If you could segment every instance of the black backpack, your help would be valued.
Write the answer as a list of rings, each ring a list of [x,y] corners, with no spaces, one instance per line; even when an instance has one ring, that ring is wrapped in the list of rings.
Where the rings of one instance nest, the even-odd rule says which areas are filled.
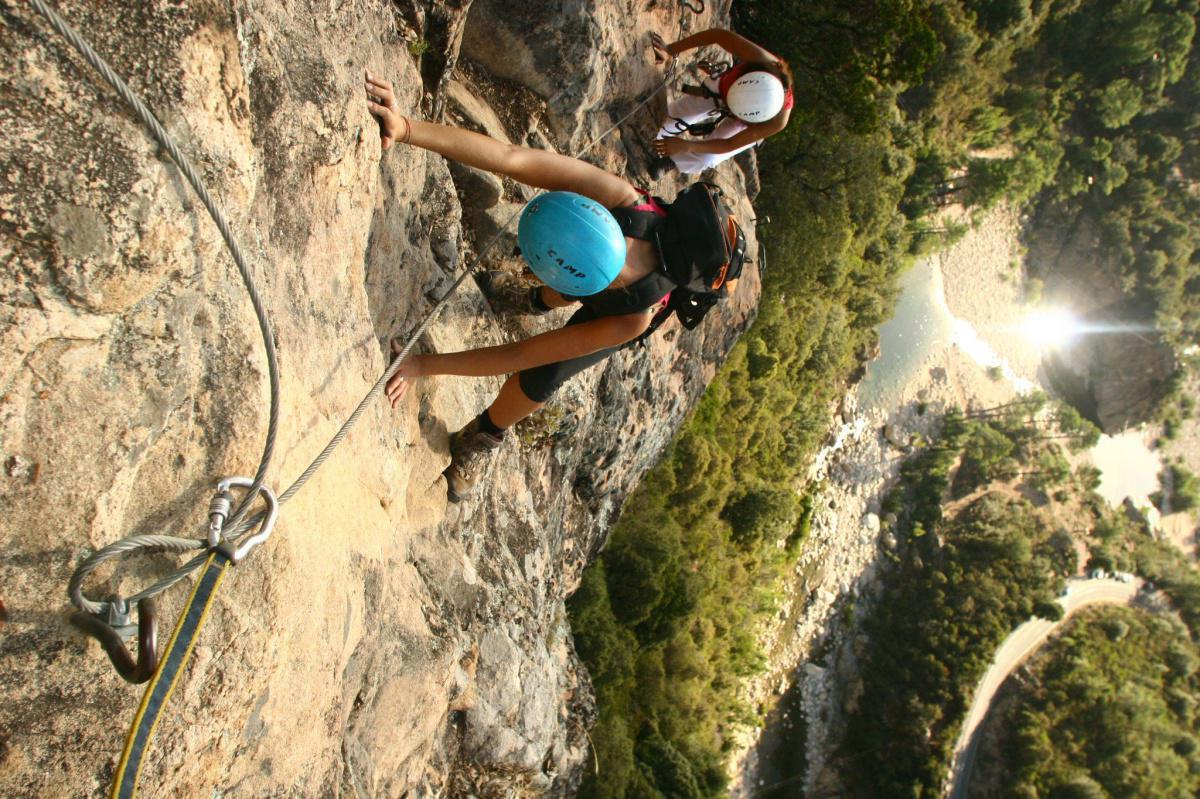
[[[660,254],[660,270],[628,288],[633,289],[643,282],[660,286],[646,285],[648,292],[659,290],[658,297],[670,290],[671,296],[667,308],[656,316],[643,337],[650,334],[674,312],[686,330],[698,326],[708,311],[726,292],[726,284],[740,276],[746,256],[746,241],[742,229],[725,203],[721,190],[709,182],[696,182],[680,193],[673,203],[667,204],[659,198],[653,199],[668,212],[666,216],[629,207],[614,209],[613,213],[626,236],[656,243]]]

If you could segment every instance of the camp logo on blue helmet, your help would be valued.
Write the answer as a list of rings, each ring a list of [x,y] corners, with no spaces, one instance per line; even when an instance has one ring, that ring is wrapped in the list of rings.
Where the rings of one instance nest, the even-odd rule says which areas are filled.
[[[518,244],[522,254],[540,280],[560,293],[573,296],[587,296],[604,290],[619,274],[625,262],[626,252],[625,238],[614,216],[598,202],[577,193],[558,191],[543,194],[530,201],[522,212],[518,227]]]

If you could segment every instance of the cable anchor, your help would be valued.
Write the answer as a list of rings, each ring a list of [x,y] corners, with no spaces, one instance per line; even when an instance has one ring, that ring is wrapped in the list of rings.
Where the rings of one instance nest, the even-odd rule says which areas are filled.
[[[105,651],[118,674],[128,682],[136,684],[147,682],[155,673],[159,661],[157,643],[156,607],[153,598],[142,598],[137,603],[137,624],[132,622],[128,601],[118,596],[111,596],[106,600],[102,613],[94,614],[79,610],[72,613],[68,620],[74,627],[97,640]],[[138,642],[136,662],[132,657],[126,643],[136,636]]]

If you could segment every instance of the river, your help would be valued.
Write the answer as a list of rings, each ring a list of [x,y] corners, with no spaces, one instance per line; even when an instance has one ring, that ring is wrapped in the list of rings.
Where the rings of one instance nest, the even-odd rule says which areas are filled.
[[[905,386],[919,380],[921,369],[947,347],[956,348],[984,369],[998,370],[999,379],[1007,382],[1015,393],[1027,393],[1039,387],[1029,376],[1018,374],[1007,358],[999,354],[986,333],[982,335],[970,321],[953,316],[947,302],[942,270],[929,259],[916,264],[901,277],[901,292],[894,316],[880,327],[880,353],[868,366],[858,390],[859,401],[863,408],[889,413],[903,400]],[[1010,336],[1010,331],[995,330],[997,336]]]
[[[954,316],[947,300],[945,274],[955,275],[953,251],[916,264],[901,277],[901,292],[893,318],[879,327],[880,348],[855,391],[858,409],[836,429],[832,443],[816,456],[819,470],[829,486],[816,505],[838,507],[842,537],[854,536],[862,524],[855,515],[847,526],[845,516],[875,509],[890,470],[879,468],[879,450],[861,445],[884,422],[912,414],[911,406],[928,398],[944,406],[974,401],[989,406],[1042,387],[1036,347],[1021,339],[1012,320],[1026,312],[1009,286],[972,285],[974,307],[988,307],[989,318],[965,319]],[[807,576],[797,590],[804,608],[794,626],[797,637],[808,636],[809,642],[784,648],[805,654],[795,666],[764,725],[734,795],[748,799],[803,797],[807,761],[812,761],[825,720],[813,727],[804,717],[822,704],[803,693],[833,678],[816,664],[812,648],[826,646],[822,635],[811,633],[811,628],[837,624],[838,614],[809,600],[837,593],[830,601],[841,605],[856,583],[843,572],[839,589],[811,584]],[[1101,471],[1101,494],[1116,506],[1128,495],[1142,502],[1156,487],[1160,461],[1139,432],[1104,437],[1088,456]],[[852,569],[856,560],[859,578],[871,567],[872,547],[831,550],[827,558]],[[979,264],[972,262],[973,273],[956,275],[957,280],[979,280]],[[861,446],[846,446],[846,437],[857,438]],[[845,501],[863,496],[861,507]],[[874,462],[844,463],[854,457]],[[959,297],[965,288],[955,285]]]
[[[956,317],[951,312],[946,299],[942,270],[928,259],[915,265],[901,277],[901,293],[894,316],[880,327],[880,353],[869,365],[857,391],[861,408],[890,414],[904,398],[903,387],[919,379],[922,367],[946,347],[956,347],[984,369],[996,370],[1015,393],[1023,394],[1038,389],[1049,390],[1036,375],[1020,375],[989,341],[1010,332],[994,331],[996,335],[981,334],[970,321]],[[1087,456],[1101,472],[1099,494],[1115,507],[1129,497],[1138,505],[1148,504],[1150,495],[1159,489],[1158,475],[1162,467],[1161,459],[1142,430],[1131,430],[1114,435],[1103,435]]]

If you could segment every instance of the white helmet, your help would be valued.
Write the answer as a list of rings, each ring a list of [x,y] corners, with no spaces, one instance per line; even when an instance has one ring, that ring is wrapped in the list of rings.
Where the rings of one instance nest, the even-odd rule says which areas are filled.
[[[752,123],[763,122],[773,118],[782,110],[785,99],[785,91],[781,81],[773,74],[763,71],[751,71],[739,77],[728,90],[726,97],[726,103],[730,111],[741,120]]]

